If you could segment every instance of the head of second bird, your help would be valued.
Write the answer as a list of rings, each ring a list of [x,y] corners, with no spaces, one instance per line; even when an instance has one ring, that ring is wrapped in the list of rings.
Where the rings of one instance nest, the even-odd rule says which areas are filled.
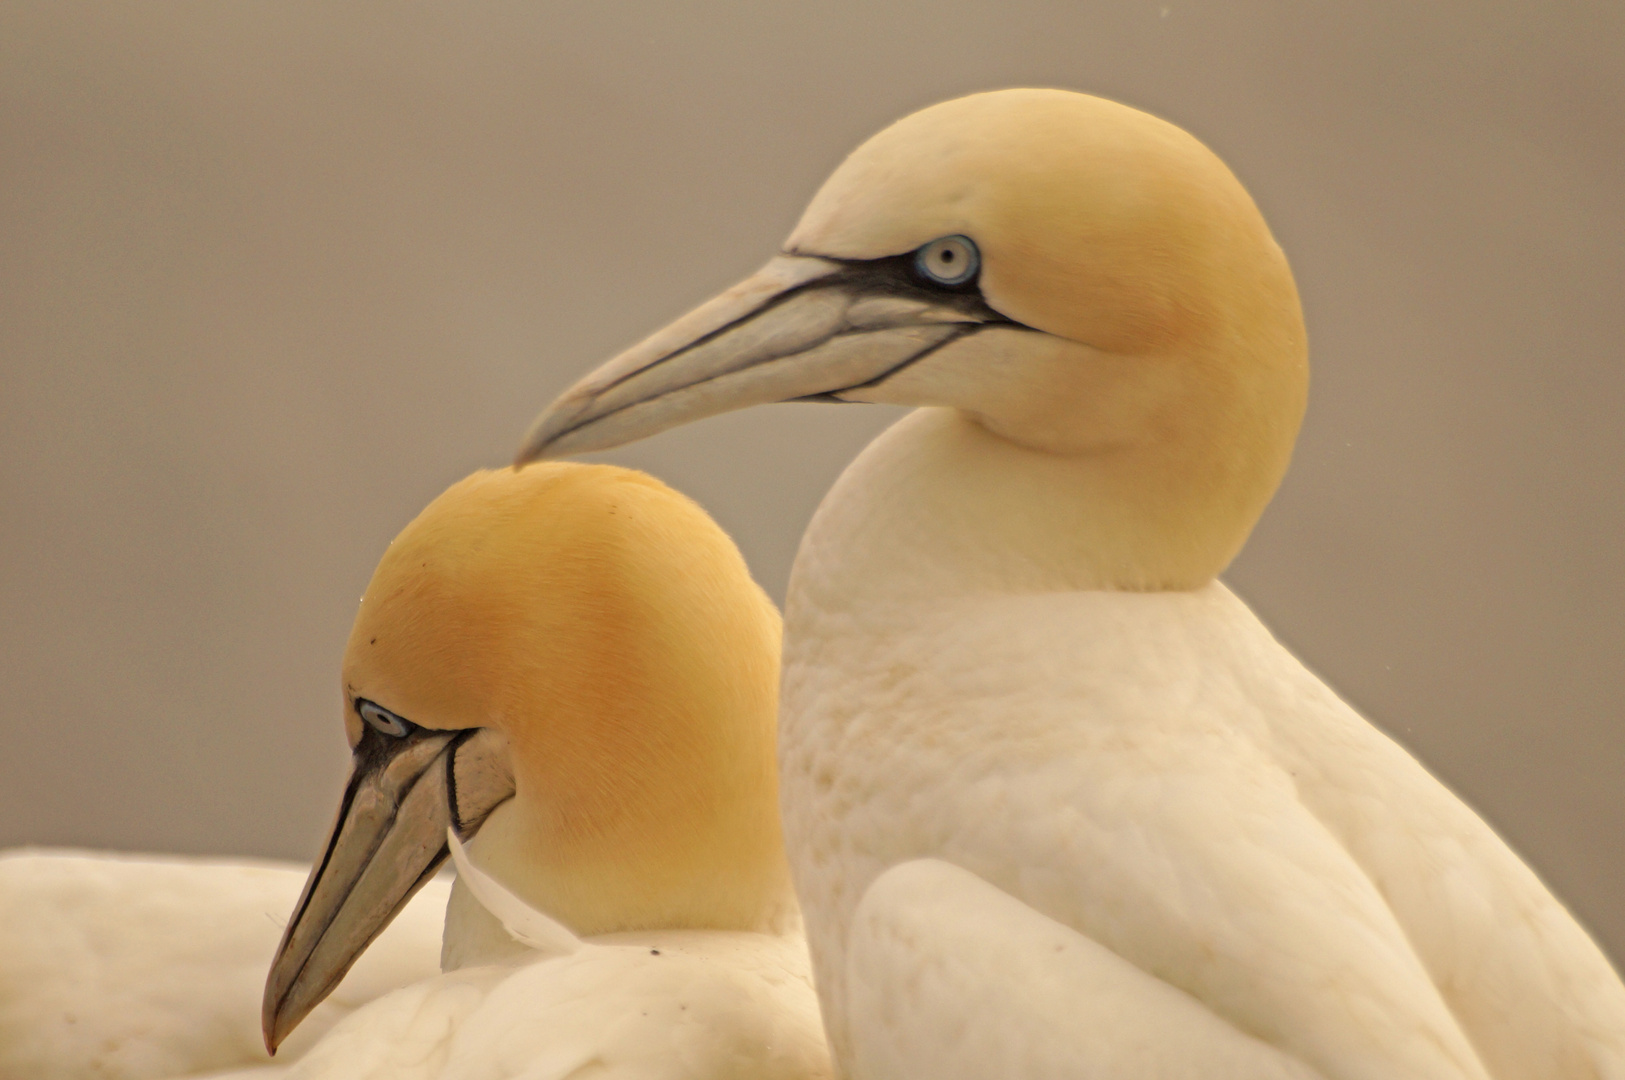
[[[777,814],[773,746],[780,619],[729,539],[694,502],[641,473],[606,466],[552,465],[476,473],[444,492],[390,544],[368,586],[344,655],[345,720],[352,745],[361,738],[360,702],[375,702],[428,729],[494,729],[506,736],[517,797],[494,810],[479,829],[474,850],[514,891],[581,934],[647,927],[718,926],[759,929],[783,906],[787,889]]]

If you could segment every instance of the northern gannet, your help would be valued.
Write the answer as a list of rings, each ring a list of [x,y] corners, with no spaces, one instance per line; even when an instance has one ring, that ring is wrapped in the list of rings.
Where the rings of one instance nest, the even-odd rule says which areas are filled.
[[[291,1070],[299,1078],[483,1076],[689,1078],[818,1078],[830,1069],[778,824],[774,753],[780,619],[729,538],[694,503],[644,474],[606,466],[552,465],[474,474],[445,491],[391,543],[365,593],[343,659],[344,719],[355,762],[330,839],[289,922],[265,986],[262,1024],[273,1051],[449,854],[462,860],[446,911],[441,975],[379,999],[345,1019]]]
[[[1240,548],[1285,471],[1306,400],[1308,346],[1288,263],[1247,192],[1212,152],[1176,126],[1101,98],[1054,90],[1008,90],[952,100],[906,117],[857,148],[819,190],[779,256],[743,282],[589,374],[540,416],[518,460],[606,448],[728,409],[800,398],[921,405],[870,445],[826,496],[802,540],[788,591],[780,729],[781,799],[788,847],[838,1072],[851,1077],[1558,1078],[1625,1077],[1625,987],[1588,935],[1492,830],[1400,747],[1365,721],[1285,650],[1217,577]]]

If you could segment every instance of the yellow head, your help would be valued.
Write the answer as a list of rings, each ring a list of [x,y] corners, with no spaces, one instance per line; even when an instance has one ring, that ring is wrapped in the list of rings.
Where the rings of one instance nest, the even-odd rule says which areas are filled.
[[[361,732],[355,701],[369,699],[425,728],[492,728],[508,736],[517,793],[507,842],[530,872],[514,888],[580,933],[655,926],[756,926],[782,898],[782,856],[776,805],[774,734],[780,625],[776,609],[752,579],[734,544],[695,503],[647,475],[613,467],[550,463],[525,469],[477,472],[439,496],[389,546],[367,588],[344,655],[345,720],[354,745]]]
[[[344,717],[356,764],[334,834],[290,926],[266,991],[266,1030],[273,1045],[305,1014],[444,857],[448,825],[473,840],[473,853],[508,887],[581,934],[663,927],[767,928],[793,910],[778,817],[774,746],[780,620],[730,540],[695,503],[643,474],[613,467],[552,463],[515,470],[475,473],[439,496],[391,542],[363,598],[343,659]]]
[[[538,420],[521,459],[612,445],[725,409],[808,396],[953,408],[1011,446],[1075,462],[1078,497],[1104,529],[1102,565],[1136,564],[1108,586],[1188,587],[1209,579],[1235,554],[1281,479],[1301,419],[1307,387],[1306,337],[1290,269],[1251,199],[1223,163],[1196,139],[1162,120],[1101,98],[1055,90],[1006,90],[953,100],[910,115],[860,146],[819,190],[780,256],[754,277],[607,364],[567,393]],[[928,264],[934,243],[961,243],[954,257],[971,275],[959,282]]]

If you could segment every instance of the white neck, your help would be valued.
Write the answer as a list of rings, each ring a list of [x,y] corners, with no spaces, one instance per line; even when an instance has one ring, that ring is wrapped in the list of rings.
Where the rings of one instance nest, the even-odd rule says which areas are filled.
[[[822,503],[803,540],[790,583],[791,607],[807,600],[826,610],[878,606],[985,593],[1024,593],[1115,588],[1198,587],[1212,577],[1224,559],[1207,554],[1213,543],[1201,528],[1164,530],[1160,521],[1118,498],[1120,462],[1087,455],[1067,456],[1029,449],[994,434],[955,409],[925,408],[913,412],[881,435],[848,467]]]

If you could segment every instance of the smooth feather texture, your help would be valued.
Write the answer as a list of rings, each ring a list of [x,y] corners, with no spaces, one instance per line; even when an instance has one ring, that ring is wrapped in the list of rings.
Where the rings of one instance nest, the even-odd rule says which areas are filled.
[[[449,840],[462,885],[526,952],[509,955],[504,962],[461,968],[399,990],[349,1017],[284,1075],[300,1080],[561,1080],[574,1075],[629,1080],[817,1080],[830,1074],[804,942],[796,935],[694,930],[630,932],[583,940],[527,904],[474,862],[453,834]]]
[[[853,1032],[853,1072],[866,1076],[929,1076],[939,1080],[976,1080],[989,1076],[1053,1080],[1104,1077],[1210,1080],[1215,1077],[1248,1077],[1254,1080],[1310,1080],[1317,1074],[1267,1044],[1228,1025],[1187,994],[1150,975],[1070,927],[1045,916],[951,863],[927,859],[897,864],[874,881],[854,915],[847,978],[851,1008],[866,1021]],[[1110,1033],[1110,1037],[1059,1039],[1055,1034],[1072,1030]],[[1010,996],[1011,985],[1024,987],[1018,998]]]
[[[623,935],[588,942],[578,953],[527,963],[463,968],[399,990],[349,1017],[288,1073],[303,1080],[480,1080],[523,1077],[529,1080],[577,1075],[632,1080],[786,1080],[829,1075],[801,944],[793,939],[743,933],[690,931]]]
[[[792,605],[783,777],[790,839],[831,1032],[852,1053],[875,1038],[873,1008],[844,996],[854,984],[894,985],[903,971],[955,946],[923,936],[899,972],[859,950],[855,914],[886,869],[930,852],[1189,996],[1231,1030],[1262,1039],[1326,1078],[1625,1076],[1625,996],[1601,952],[1495,834],[1402,750],[1360,718],[1290,656],[1231,594],[1217,583],[1195,593],[1069,593],[955,598],[824,610]],[[1024,1053],[1023,1024],[990,1007],[959,1014],[923,979],[913,999],[900,990],[890,1009],[940,1033],[975,1025],[983,1075],[1000,1074]],[[1018,959],[975,972],[983,993],[1019,1014],[1039,1003]],[[1119,1024],[1091,1028],[1083,1018],[1051,1035],[1066,1046],[1118,1039]],[[1154,1054],[1135,1066],[1157,1076]]]
[[[44,1080],[154,1080],[268,1062],[259,1031],[259,1001],[266,964],[303,885],[308,868],[265,861],[199,859],[23,849],[0,854],[0,1076]],[[295,1060],[344,1017],[374,998],[437,973],[441,924],[450,883],[436,880],[416,896],[282,1051],[281,1061]]]

